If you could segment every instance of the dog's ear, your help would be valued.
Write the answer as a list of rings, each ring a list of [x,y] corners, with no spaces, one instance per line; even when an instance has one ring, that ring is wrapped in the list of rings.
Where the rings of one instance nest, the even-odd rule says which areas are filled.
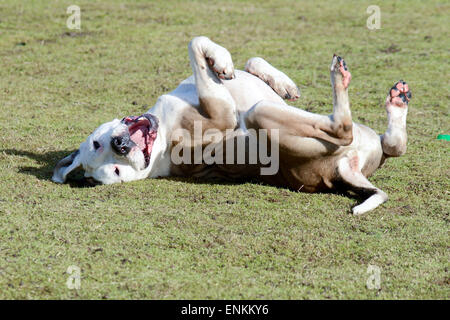
[[[80,154],[79,149],[68,156],[59,161],[56,166],[53,172],[52,181],[56,182],[57,183],[64,183],[68,174],[77,168],[81,165],[80,158]]]

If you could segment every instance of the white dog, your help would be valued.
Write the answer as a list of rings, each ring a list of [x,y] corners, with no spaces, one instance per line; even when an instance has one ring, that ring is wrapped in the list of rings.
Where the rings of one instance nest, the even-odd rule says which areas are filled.
[[[380,136],[364,125],[353,123],[349,106],[348,89],[351,76],[343,59],[334,54],[330,69],[333,94],[333,113],[327,117],[288,106],[283,99],[297,99],[301,93],[292,80],[261,58],[251,58],[247,63],[244,71],[235,71],[230,54],[227,50],[205,37],[196,37],[189,44],[188,49],[193,75],[184,81],[171,93],[161,96],[153,107],[145,115],[125,117],[121,120],[116,119],[100,126],[80,146],[79,150],[60,161],[55,168],[52,180],[59,183],[64,183],[68,174],[81,165],[85,171],[85,177],[96,182],[106,184],[129,181],[152,177],[179,175],[201,177],[256,178],[263,182],[296,190],[311,192],[341,189],[351,190],[368,196],[367,200],[352,209],[354,214],[361,214],[373,209],[387,200],[387,195],[368,181],[367,177],[383,164],[386,158],[400,156],[406,152],[406,115],[411,95],[407,83],[398,81],[390,91],[386,101],[388,128],[385,134]],[[271,147],[265,158],[261,156],[267,146]],[[252,157],[259,152],[260,159]]]

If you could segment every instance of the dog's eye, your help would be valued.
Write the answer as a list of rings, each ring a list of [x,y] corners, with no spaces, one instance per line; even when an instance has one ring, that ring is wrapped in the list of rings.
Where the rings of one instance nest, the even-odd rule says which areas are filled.
[[[115,174],[118,176],[120,176],[120,172],[118,168],[116,166],[115,170]]]
[[[96,150],[100,148],[100,145],[98,141],[93,141],[93,145],[95,149]]]

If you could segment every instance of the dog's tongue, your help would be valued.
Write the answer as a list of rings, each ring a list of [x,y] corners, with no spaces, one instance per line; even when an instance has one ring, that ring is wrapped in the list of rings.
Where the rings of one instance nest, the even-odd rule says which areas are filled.
[[[136,126],[132,128],[132,132],[130,132],[130,137],[133,142],[138,146],[140,150],[144,150],[147,146],[146,139],[147,141],[148,135],[148,129],[146,125],[142,125],[140,126]]]

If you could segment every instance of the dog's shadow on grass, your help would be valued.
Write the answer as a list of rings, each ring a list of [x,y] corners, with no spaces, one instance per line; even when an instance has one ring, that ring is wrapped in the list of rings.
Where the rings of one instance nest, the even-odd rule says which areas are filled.
[[[25,157],[35,160],[41,167],[27,166],[21,166],[17,172],[32,175],[41,180],[51,181],[54,168],[59,161],[76,150],[51,151],[46,153],[38,153],[24,150],[8,149],[0,149],[0,153],[4,153],[10,155]],[[249,181],[247,180],[238,180],[234,181],[230,180],[210,179],[203,179],[187,177],[163,177],[162,179],[170,181],[180,181],[188,183],[201,184],[211,184],[232,185],[241,184]],[[93,187],[97,185],[86,180],[83,174],[83,170],[79,168],[68,175],[66,183],[75,188]]]
[[[0,152],[9,155],[24,157],[35,160],[41,167],[27,166],[20,166],[18,172],[35,176],[36,177],[41,180],[46,180],[51,181],[54,168],[59,161],[76,150],[70,150],[52,151],[44,153],[38,153],[24,150],[8,149],[1,149]],[[79,188],[86,187],[92,187],[93,185],[88,183],[84,177],[81,170],[77,170],[68,177],[67,182],[70,186]]]

